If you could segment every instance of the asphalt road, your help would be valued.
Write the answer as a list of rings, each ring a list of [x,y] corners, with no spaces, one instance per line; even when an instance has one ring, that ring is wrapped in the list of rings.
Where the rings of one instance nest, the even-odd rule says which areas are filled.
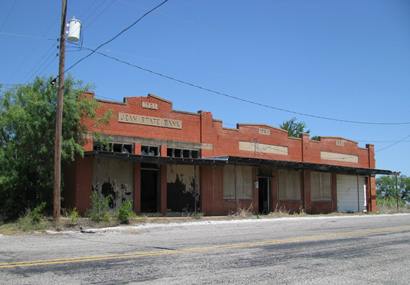
[[[0,236],[0,284],[125,284],[134,283],[163,284],[370,284],[410,284],[410,214],[389,216],[302,218],[206,223],[129,228],[113,232],[48,234],[13,236]]]

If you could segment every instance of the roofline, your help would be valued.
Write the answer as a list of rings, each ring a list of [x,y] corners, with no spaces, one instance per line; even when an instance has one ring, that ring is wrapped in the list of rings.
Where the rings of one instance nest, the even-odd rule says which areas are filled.
[[[289,132],[285,130],[278,127],[276,127],[266,124],[249,123],[237,123],[238,127],[242,126],[245,127],[247,126],[262,127],[278,130],[282,132],[288,133]]]
[[[319,135],[320,138],[329,139],[338,139],[347,141],[357,144],[359,143],[355,141],[354,140],[348,139],[342,137],[334,136],[321,136]]]
[[[146,97],[151,97],[159,100],[170,104],[172,105],[172,102],[171,101],[158,96],[152,93],[148,93]],[[140,96],[143,97],[145,96]]]

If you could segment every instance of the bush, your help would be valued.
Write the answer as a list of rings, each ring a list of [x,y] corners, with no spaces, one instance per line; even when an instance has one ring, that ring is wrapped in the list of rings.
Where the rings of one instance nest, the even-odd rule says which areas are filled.
[[[76,225],[78,222],[80,216],[76,208],[73,208],[70,212],[68,216],[70,221],[71,226],[72,225]]]
[[[37,224],[41,222],[43,219],[44,218],[43,213],[47,203],[43,202],[40,204],[27,214],[31,220],[32,225],[33,224]]]
[[[118,211],[118,215],[117,217],[120,223],[123,224],[128,224],[130,221],[130,217],[131,219],[134,215],[134,213],[132,209],[132,204],[130,200],[126,200],[128,201],[123,202],[121,206]]]
[[[91,207],[88,212],[88,215],[92,221],[97,222],[109,222],[110,220],[109,205],[110,196],[105,197],[101,194],[96,191],[93,191],[91,195]]]
[[[195,219],[199,219],[203,218],[204,214],[201,212],[196,212],[192,213],[191,217]]]
[[[18,220],[18,226],[21,230],[25,231],[38,230],[44,229],[46,226],[44,217],[43,213],[46,206],[46,205],[45,201],[36,207],[32,210],[28,210],[25,215]]]

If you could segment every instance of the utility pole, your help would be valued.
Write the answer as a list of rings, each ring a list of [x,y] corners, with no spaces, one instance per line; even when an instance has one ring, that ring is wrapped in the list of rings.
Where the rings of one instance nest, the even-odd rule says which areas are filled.
[[[396,196],[396,204],[397,212],[399,212],[399,195],[398,180],[398,174],[396,171],[395,176],[395,180]]]
[[[62,128],[63,107],[64,85],[64,73],[65,51],[66,15],[67,11],[67,0],[62,0],[62,5],[61,22],[60,33],[59,56],[59,65],[58,86],[57,97],[56,116],[55,135],[54,158],[54,178],[53,201],[53,214],[54,222],[58,223],[60,219],[61,209],[61,150]]]

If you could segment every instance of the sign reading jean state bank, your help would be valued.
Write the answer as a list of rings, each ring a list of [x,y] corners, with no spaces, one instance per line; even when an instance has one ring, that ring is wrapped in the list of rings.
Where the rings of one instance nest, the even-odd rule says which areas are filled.
[[[167,128],[182,129],[182,122],[181,120],[177,120],[166,118],[162,118],[149,116],[145,116],[139,115],[120,112],[119,111],[118,117],[118,121],[120,122],[137,124],[144,125],[162,127]]]

